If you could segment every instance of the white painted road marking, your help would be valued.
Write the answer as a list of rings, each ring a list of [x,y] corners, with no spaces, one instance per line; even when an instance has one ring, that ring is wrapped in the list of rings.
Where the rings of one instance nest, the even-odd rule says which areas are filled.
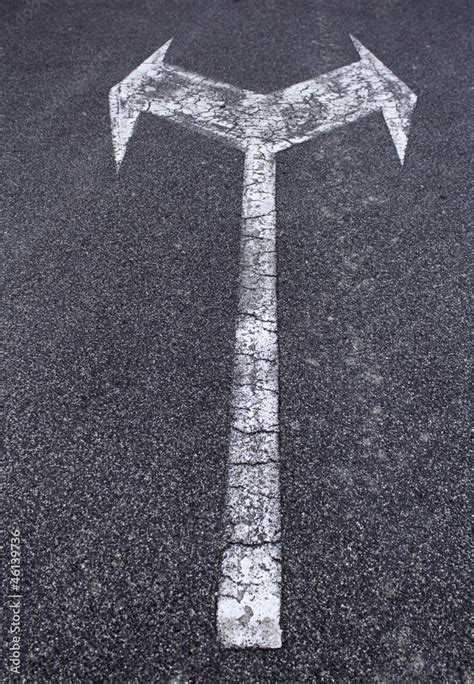
[[[240,285],[236,334],[226,513],[226,539],[217,612],[217,628],[220,641],[226,647],[280,648],[281,644],[280,615],[281,593],[281,538],[278,451],[278,361],[276,263],[275,156],[277,152],[372,113],[381,110],[400,159],[403,164],[416,95],[358,41],[351,37],[361,60],[321,76],[268,95],[262,95],[211,80],[163,62],[170,40],[109,92],[113,142],[117,169],[121,165],[139,114],[149,112],[219,138],[245,152],[242,222]]]
[[[275,202],[275,156],[270,146],[256,140],[250,141],[245,154],[240,281],[232,403],[233,418],[231,428],[226,516],[226,535],[228,545],[224,555],[217,619],[219,637],[224,646],[277,648],[281,646],[280,612],[281,562],[280,533],[280,501],[278,459],[278,371]]]

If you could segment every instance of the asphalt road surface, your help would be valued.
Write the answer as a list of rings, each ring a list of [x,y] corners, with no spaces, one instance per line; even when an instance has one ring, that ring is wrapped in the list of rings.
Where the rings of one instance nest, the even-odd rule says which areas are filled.
[[[6,193],[5,323],[6,351],[6,447],[2,473],[4,612],[3,676],[14,681],[39,682],[471,682],[468,648],[468,254],[466,236],[470,218],[470,114],[472,6],[466,1],[414,0],[233,0],[3,0],[3,188]],[[379,112],[278,154],[276,186],[280,373],[280,457],[282,540],[282,649],[223,649],[216,638],[216,606],[221,564],[238,280],[243,153],[197,132],[146,114],[141,115],[118,177],[113,162],[108,91],[172,36],[166,61],[210,78],[266,94],[356,61],[351,33],[418,95],[403,167]],[[20,654],[20,677],[10,670],[14,643]],[[12,561],[16,531],[21,535],[19,567]],[[10,582],[15,567],[21,568],[17,586]],[[21,643],[12,641],[18,624]]]

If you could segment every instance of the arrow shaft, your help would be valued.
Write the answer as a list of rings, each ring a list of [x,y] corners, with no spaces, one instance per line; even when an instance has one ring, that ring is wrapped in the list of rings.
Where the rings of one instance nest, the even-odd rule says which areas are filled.
[[[256,141],[247,148],[245,159],[242,230],[240,289],[236,330],[234,376],[232,394],[232,420],[230,440],[226,510],[226,529],[227,545],[224,553],[218,605],[217,623],[220,641],[227,647],[248,647],[277,648],[281,646],[280,615],[281,551],[280,546],[280,499],[278,457],[278,352],[277,329],[275,198],[275,157],[270,148]]]

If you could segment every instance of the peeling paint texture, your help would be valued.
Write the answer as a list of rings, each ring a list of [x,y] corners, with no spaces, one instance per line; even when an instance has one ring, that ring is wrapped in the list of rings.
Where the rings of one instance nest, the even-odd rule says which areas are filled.
[[[252,548],[236,544],[227,548],[224,554],[222,569],[222,577],[219,598],[218,627],[221,643],[226,647],[242,647],[281,648],[281,631],[279,627],[280,608],[281,557],[279,544],[258,545]]]
[[[236,338],[226,517],[227,548],[224,555],[217,614],[218,636],[225,647],[281,647],[280,612],[281,557],[280,540],[280,499],[278,465],[278,354],[277,331],[275,199],[275,155],[269,147],[257,140],[251,140],[245,156],[239,300]]]
[[[121,165],[140,112],[147,112],[199,130],[205,134],[220,138],[229,144],[245,151],[252,139],[260,141],[276,152],[308,140],[317,135],[381,110],[401,161],[403,163],[411,118],[417,100],[416,95],[355,38],[350,37],[360,56],[360,60],[321,76],[266,95],[256,93],[214,81],[165,63],[164,59],[171,40],[167,42],[120,83],[112,88],[109,95],[114,149],[117,166]]]
[[[277,152],[377,111],[382,113],[402,164],[404,160],[410,123],[417,96],[356,39],[351,37],[360,60],[324,75],[267,95],[255,93],[211,80],[164,63],[169,41],[109,92],[115,162],[119,170],[140,112],[147,112],[199,130],[242,150],[245,155],[242,220],[240,283],[236,332],[225,527],[225,545],[217,611],[217,628],[220,641],[224,647],[280,648],[281,644],[280,613],[281,592],[280,501],[278,458],[278,366],[275,204],[275,156]]]

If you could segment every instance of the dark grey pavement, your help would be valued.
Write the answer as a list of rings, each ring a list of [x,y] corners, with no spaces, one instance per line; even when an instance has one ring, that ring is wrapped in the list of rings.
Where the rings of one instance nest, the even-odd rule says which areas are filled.
[[[471,682],[468,642],[468,253],[466,237],[470,220],[471,8],[468,2],[436,0],[308,0],[288,1],[58,0],[4,2],[4,153],[6,202],[6,452],[10,466],[7,494],[8,525],[18,524],[22,538],[22,675],[26,682]],[[114,171],[107,91],[170,37],[175,37],[166,60],[201,74],[259,92],[269,92],[357,60],[348,33],[355,35],[419,96],[403,168],[379,114],[278,154],[277,179],[283,548],[282,649],[278,651],[224,651],[215,640],[215,609],[220,567],[237,288],[243,155],[212,140],[147,115],[141,116],[118,179]],[[11,618],[5,602],[4,635]]]

